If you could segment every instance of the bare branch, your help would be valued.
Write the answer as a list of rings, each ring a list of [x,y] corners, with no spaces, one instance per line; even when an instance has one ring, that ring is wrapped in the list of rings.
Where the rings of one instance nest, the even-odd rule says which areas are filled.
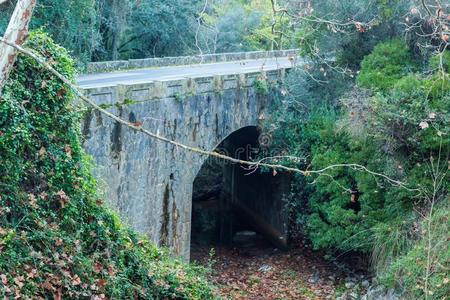
[[[199,14],[198,18],[197,19],[197,23],[198,23],[195,35],[195,44],[200,53],[202,62],[203,62],[203,52],[199,44],[199,34],[201,26],[203,16],[205,13],[208,6],[208,0],[205,0],[205,2],[202,10]]]

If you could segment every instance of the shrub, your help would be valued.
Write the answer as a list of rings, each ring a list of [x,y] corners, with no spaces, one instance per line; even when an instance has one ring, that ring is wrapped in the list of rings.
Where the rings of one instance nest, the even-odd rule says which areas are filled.
[[[448,202],[442,202],[431,213],[427,215],[415,224],[416,237],[410,247],[399,255],[393,257],[391,262],[383,271],[380,275],[380,281],[386,285],[392,286],[395,285],[400,286],[405,296],[409,299],[443,299],[450,294],[450,288],[448,274],[448,257],[450,257],[450,247],[447,241],[450,228],[449,221],[449,206]]]
[[[386,91],[393,86],[400,78],[416,69],[416,67],[414,63],[407,47],[401,40],[392,40],[390,41],[378,44],[373,50],[372,53],[365,57],[361,64],[360,72],[357,78],[358,84],[363,87],[381,91]]]
[[[373,242],[371,228],[375,223],[387,221],[389,213],[384,209],[386,205],[384,195],[386,189],[382,186],[378,186],[376,179],[366,173],[345,168],[335,168],[317,178],[313,178],[312,192],[308,197],[308,205],[311,211],[307,218],[306,231],[316,249],[326,249],[332,248],[345,251],[354,251],[369,252],[372,248]],[[320,130],[321,137],[317,145],[313,145],[310,152],[311,158],[311,169],[317,170],[333,165],[344,163],[352,163],[364,165],[375,171],[381,171],[382,161],[377,157],[375,145],[371,142],[354,140],[348,133],[335,127],[334,123],[330,123]],[[358,191],[360,208],[351,207],[351,191]]]
[[[116,215],[106,210],[97,196],[95,182],[90,173],[90,163],[80,144],[80,114],[77,110],[72,92],[56,78],[30,58],[20,55],[0,101],[0,278],[0,297],[49,298],[60,299],[62,294],[64,298],[161,299],[209,299],[213,297],[211,288],[205,280],[200,268],[183,264],[132,231],[122,226]],[[66,51],[57,45],[43,32],[32,33],[25,44],[49,60],[57,71],[73,81],[74,75],[73,62]]]
[[[381,173],[406,184],[406,188],[394,186],[379,177],[366,172],[343,168],[333,168],[321,176],[295,177],[293,191],[288,200],[288,209],[316,249],[337,250],[348,252],[358,251],[372,256],[373,265],[379,280],[390,287],[400,288],[407,299],[424,299],[425,292],[429,299],[442,299],[448,292],[448,278],[444,273],[448,266],[448,193],[450,186],[448,159],[450,151],[450,100],[449,75],[446,70],[448,53],[442,55],[444,68],[436,71],[436,58],[431,59],[428,73],[414,73],[418,64],[413,61],[405,45],[397,39],[377,45],[371,54],[364,58],[357,82],[360,87],[353,87],[339,102],[332,98],[340,95],[335,93],[318,104],[305,105],[305,99],[287,99],[276,106],[277,123],[268,125],[273,130],[274,146],[288,147],[290,154],[300,156],[305,160],[294,166],[314,170],[322,169],[335,164],[352,163],[363,165],[375,172]],[[310,89],[297,85],[296,89],[302,91],[306,89],[310,95],[322,95],[326,88],[315,87]],[[359,207],[351,207],[349,190],[359,191]],[[295,81],[304,84],[304,77]],[[434,211],[431,202],[437,207]]]

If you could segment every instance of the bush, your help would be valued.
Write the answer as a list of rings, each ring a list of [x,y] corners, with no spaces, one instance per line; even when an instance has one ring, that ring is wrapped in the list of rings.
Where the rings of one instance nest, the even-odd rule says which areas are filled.
[[[448,257],[450,257],[450,248],[447,241],[450,229],[449,222],[449,204],[448,203],[441,203],[429,214],[428,214],[417,223],[415,228],[416,238],[410,247],[400,255],[393,257],[392,261],[381,274],[380,281],[389,286],[400,286],[405,296],[409,299],[443,299],[450,294],[450,288],[448,274]]]
[[[381,91],[386,91],[393,86],[400,78],[416,69],[416,67],[414,63],[407,47],[401,40],[392,40],[390,41],[378,44],[373,50],[372,53],[365,57],[361,64],[361,69],[357,79],[358,84],[363,87]]]
[[[437,58],[432,58],[428,65],[420,69],[433,70],[427,73],[414,73],[419,64],[413,60],[404,44],[397,39],[377,45],[371,54],[365,57],[355,86],[338,102],[335,97],[341,96],[335,92],[329,97],[310,104],[304,100],[288,97],[276,105],[275,121],[266,127],[272,129],[274,147],[288,147],[289,154],[299,156],[305,159],[294,165],[303,169],[316,170],[342,163],[360,164],[375,172],[381,173],[404,183],[406,188],[394,186],[378,176],[347,168],[330,168],[326,174],[295,178],[293,191],[288,200],[288,210],[316,249],[335,250],[350,252],[358,251],[372,257],[373,267],[382,282],[390,287],[401,288],[407,299],[423,299],[426,292],[429,299],[442,299],[448,292],[448,279],[445,274],[449,251],[446,235],[448,231],[448,192],[450,188],[450,178],[448,170],[448,159],[450,151],[450,96],[449,75],[446,70],[448,53],[442,55],[444,68],[436,69]],[[295,88],[310,99],[316,100],[317,95],[322,95],[327,88],[306,86],[304,77],[300,77]],[[358,205],[350,205],[350,189],[359,195]],[[437,207],[433,212],[431,203]]]
[[[101,299],[106,297],[116,299],[213,299],[210,285],[206,281],[200,268],[183,264],[132,231],[122,226],[117,216],[105,209],[97,195],[95,182],[90,173],[90,163],[80,144],[80,115],[73,101],[73,94],[65,85],[30,58],[20,55],[0,101],[0,151],[1,155],[0,176],[0,296],[6,298],[20,297],[29,298],[83,298]],[[70,79],[74,79],[73,61],[65,50],[57,45],[43,32],[32,33],[25,44],[49,60],[55,69]]]
[[[316,178],[311,178],[312,191],[308,198],[309,215],[306,224],[306,231],[316,249],[326,249],[332,248],[344,251],[353,251],[368,252],[372,249],[373,241],[371,228],[374,224],[388,220],[390,215],[385,209],[387,204],[384,197],[387,188],[378,185],[376,178],[366,173],[345,168],[335,168]],[[374,171],[380,171],[383,164],[381,158],[377,157],[375,144],[368,141],[362,141],[354,139],[344,130],[336,128],[335,122],[326,121],[324,124],[322,115],[320,134],[317,145],[312,145],[310,152],[311,159],[310,168],[316,170],[329,166],[344,163],[353,163],[366,166]],[[359,196],[358,202],[361,207],[353,207],[351,203],[351,191],[357,192]],[[310,121],[306,128],[310,127]]]

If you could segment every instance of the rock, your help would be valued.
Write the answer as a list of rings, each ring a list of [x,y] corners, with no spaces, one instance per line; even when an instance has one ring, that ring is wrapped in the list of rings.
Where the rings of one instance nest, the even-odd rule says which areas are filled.
[[[386,297],[387,300],[397,300],[401,298],[395,293],[395,291],[393,289],[389,289],[385,297]]]
[[[345,287],[348,289],[352,289],[355,285],[355,283],[351,281],[349,281],[345,283]]]
[[[368,280],[364,280],[361,282],[361,286],[364,288],[368,288],[370,286],[370,282]]]
[[[368,300],[399,300],[400,296],[396,294],[394,290],[392,289],[387,290],[384,286],[371,286],[373,287],[369,287],[367,294],[365,295],[365,299]]]
[[[334,282],[336,279],[335,277],[331,275],[332,276],[328,276],[328,279]]]
[[[238,231],[233,237],[233,243],[237,245],[241,246],[249,244],[252,244],[256,237],[256,232],[254,231]]]
[[[308,280],[309,283],[313,284],[317,283],[320,279],[320,274],[317,270]]]
[[[265,264],[261,266],[258,270],[259,271],[265,273],[270,272],[268,271],[272,270],[272,267],[268,265]]]

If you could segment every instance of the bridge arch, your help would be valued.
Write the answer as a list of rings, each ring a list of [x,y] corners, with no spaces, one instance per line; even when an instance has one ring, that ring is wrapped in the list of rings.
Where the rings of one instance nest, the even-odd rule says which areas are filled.
[[[171,248],[174,253],[189,259],[190,244],[193,182],[207,157],[183,150],[172,145],[150,139],[94,112],[89,112],[85,117],[82,130],[85,137],[84,146],[87,152],[93,156],[96,164],[95,173],[100,182],[104,182],[107,203],[114,209],[118,211],[123,221],[138,231],[148,236],[154,243]],[[263,118],[272,98],[271,93],[262,93],[255,88],[254,82],[260,78],[266,78],[268,84],[274,84],[284,77],[284,69],[262,73],[256,73],[214,76],[170,81],[129,84],[88,89],[86,93],[98,104],[102,104],[113,113],[126,120],[137,123],[152,132],[184,144],[208,150],[214,149],[235,132],[249,128],[256,128]]]

